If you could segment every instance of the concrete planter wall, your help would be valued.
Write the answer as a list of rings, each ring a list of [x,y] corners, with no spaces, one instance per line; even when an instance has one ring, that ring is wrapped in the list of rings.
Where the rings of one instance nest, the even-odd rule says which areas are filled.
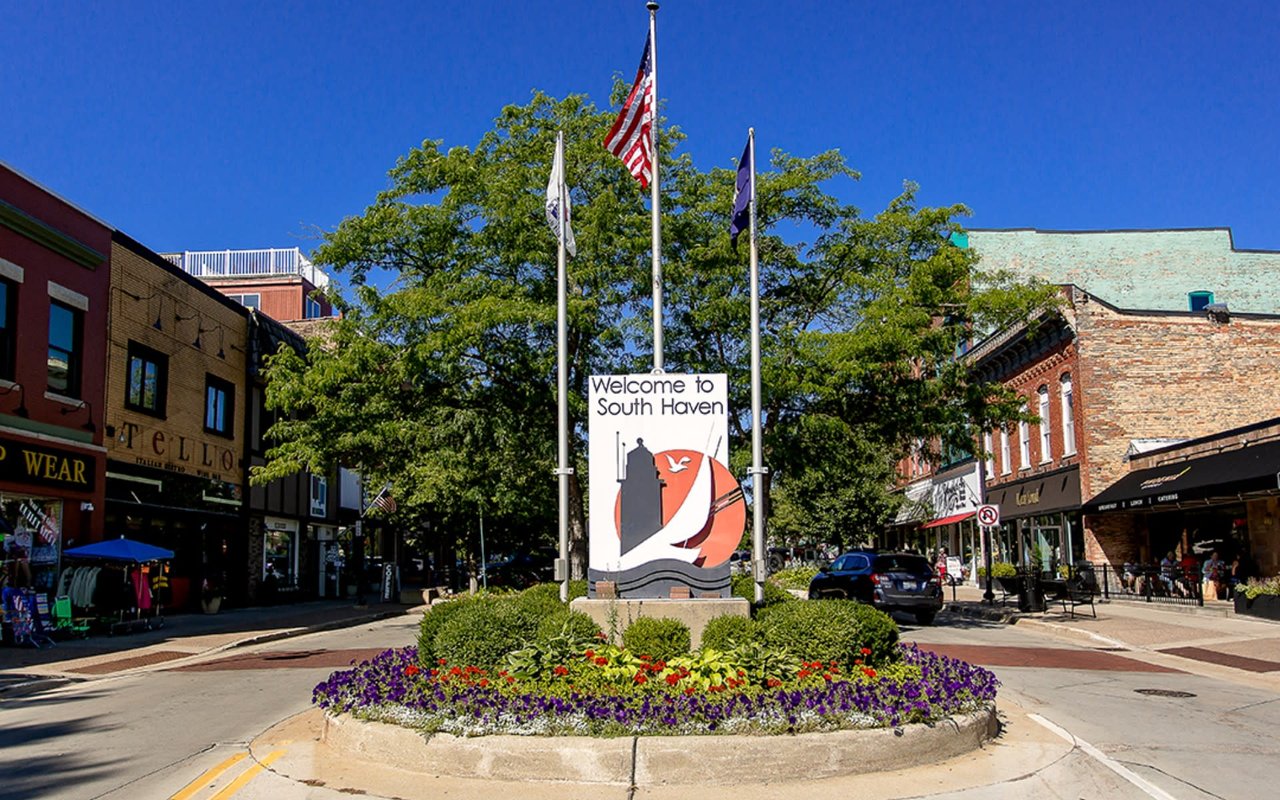
[[[493,736],[462,738],[442,733],[427,736],[396,725],[365,721],[346,715],[326,715],[321,744],[339,756],[373,762],[416,774],[515,781],[568,782],[643,786],[708,784],[729,785],[822,778],[895,770],[942,761],[975,750],[998,733],[995,706],[931,725],[913,724],[898,728],[771,736],[651,736],[622,738]]]
[[[1280,596],[1270,595],[1261,595],[1251,600],[1246,597],[1238,591],[1234,598],[1236,614],[1254,616],[1276,621],[1280,621]]]

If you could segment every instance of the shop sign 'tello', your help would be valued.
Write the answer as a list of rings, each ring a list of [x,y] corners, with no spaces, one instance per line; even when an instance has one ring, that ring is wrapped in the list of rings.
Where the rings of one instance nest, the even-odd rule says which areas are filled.
[[[42,486],[59,487],[84,492],[93,491],[95,478],[93,458],[58,449],[41,446],[6,438],[0,438],[0,479],[9,481]]]

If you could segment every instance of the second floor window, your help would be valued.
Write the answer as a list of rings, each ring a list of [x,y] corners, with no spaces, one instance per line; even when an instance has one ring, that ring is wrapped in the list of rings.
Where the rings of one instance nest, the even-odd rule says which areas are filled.
[[[1072,379],[1070,373],[1061,375],[1060,384],[1062,423],[1063,449],[1064,455],[1073,455],[1076,451],[1074,425],[1074,411]]]
[[[79,398],[81,375],[83,320],[83,312],[57,301],[50,301],[49,339],[47,366],[47,386],[49,391],[66,397]]]
[[[1001,450],[1000,454],[1001,474],[1008,475],[1011,471],[1012,462],[1009,431],[1007,427],[1001,427],[1000,432],[1000,442]]]
[[[983,433],[983,446],[986,475],[989,477],[995,474],[995,457],[993,451],[993,439],[991,431],[988,431]]]
[[[327,478],[312,474],[310,482],[310,512],[312,516],[323,517],[327,514]]]
[[[1040,447],[1041,463],[1049,462],[1052,458],[1051,447],[1051,433],[1049,392],[1047,386],[1041,386],[1038,392],[1039,412]]]
[[[256,293],[250,294],[231,294],[227,295],[229,299],[236,301],[247,308],[260,309],[260,294]]]
[[[13,380],[15,373],[16,308],[17,291],[18,286],[13,282],[0,277],[0,379]]]
[[[1030,445],[1031,439],[1030,434],[1029,423],[1023,419],[1019,424],[1020,460],[1020,468],[1025,469],[1029,468],[1031,464],[1030,455]],[[1024,403],[1020,410],[1023,415],[1027,415],[1029,411],[1027,404]]]
[[[233,437],[232,429],[234,405],[234,386],[228,382],[211,375],[206,376],[206,391],[205,430],[214,433],[228,437]]]
[[[165,401],[167,385],[167,356],[135,342],[130,342],[128,348],[126,376],[126,387],[125,406],[131,409],[163,417],[165,413]]]
[[[319,318],[324,316],[323,307],[318,301],[310,297],[305,300],[304,318],[309,319]]]

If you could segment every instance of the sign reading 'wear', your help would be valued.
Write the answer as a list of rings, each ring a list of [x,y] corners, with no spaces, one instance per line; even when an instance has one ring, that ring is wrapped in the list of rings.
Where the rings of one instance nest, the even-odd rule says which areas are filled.
[[[54,448],[41,446],[7,438],[0,438],[0,479],[35,485],[59,487],[76,491],[88,492],[93,490],[95,478],[94,460],[90,457]]]

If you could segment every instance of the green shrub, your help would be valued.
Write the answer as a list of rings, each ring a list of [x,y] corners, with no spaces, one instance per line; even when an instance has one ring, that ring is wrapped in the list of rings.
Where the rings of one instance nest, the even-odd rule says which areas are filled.
[[[731,576],[731,591],[733,596],[741,597],[754,604],[755,592],[755,583],[751,576],[740,574]],[[764,601],[762,607],[769,607],[796,599],[784,589],[770,581],[766,581],[764,585]]]
[[[775,583],[784,589],[795,590],[807,590],[812,580],[818,573],[818,568],[809,566],[797,566],[781,570],[769,576],[769,581]]]
[[[992,578],[1011,578],[1017,576],[1017,569],[1012,563],[1006,562],[994,562],[992,566]],[[977,572],[978,577],[986,578],[986,570],[985,566],[979,566]]]
[[[730,614],[726,614],[710,619],[703,630],[700,644],[701,648],[710,648],[724,652],[728,652],[739,646],[745,645],[758,639],[758,625],[748,617]]]
[[[691,638],[689,627],[679,620],[647,617],[640,617],[630,624],[623,633],[623,642],[626,649],[635,655],[647,655],[656,660],[667,660],[683,655],[689,655]]]
[[[433,667],[439,657],[435,650],[435,639],[438,632],[450,618],[470,604],[477,602],[479,595],[465,595],[443,603],[433,604],[420,620],[418,640],[418,662],[425,668]]]
[[[470,665],[490,670],[504,663],[507,654],[522,647],[536,636],[539,618],[522,609],[516,598],[502,598],[485,598],[469,603],[450,616],[437,631],[433,644],[434,654],[451,664],[461,666]]]
[[[588,582],[584,579],[570,580],[569,585],[569,600],[571,601],[577,598],[588,596]]]
[[[807,600],[776,605],[762,611],[759,617],[762,641],[768,646],[787,650],[804,661],[836,662],[844,668],[851,668],[855,660],[862,658],[868,664],[885,664],[899,659],[897,626],[888,615],[869,606],[848,600]],[[866,647],[872,652],[864,656],[860,651]]]
[[[544,642],[554,637],[563,635],[575,641],[590,642],[598,640],[602,630],[591,617],[582,612],[571,612],[566,609],[542,618],[538,624],[536,632],[536,641]]]
[[[550,616],[568,608],[567,604],[560,601],[559,596],[560,585],[556,583],[539,583],[525,589],[515,596],[514,601],[519,609],[535,617]]]

